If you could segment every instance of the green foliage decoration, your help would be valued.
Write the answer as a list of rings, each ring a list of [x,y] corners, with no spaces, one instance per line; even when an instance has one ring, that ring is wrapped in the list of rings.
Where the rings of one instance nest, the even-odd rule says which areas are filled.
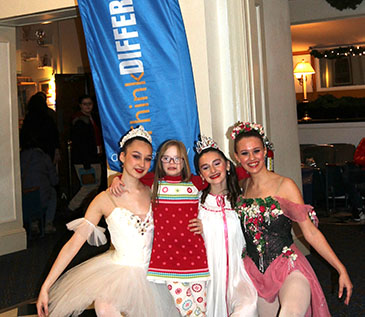
[[[324,122],[365,121],[365,98],[360,98],[345,96],[338,98],[330,94],[320,96],[315,100],[308,103],[297,103],[297,112],[299,123]],[[301,121],[305,114],[309,115],[313,119],[308,121]]]
[[[345,9],[351,9],[355,10],[356,9],[358,5],[362,3],[362,0],[326,0],[331,6],[341,11]]]

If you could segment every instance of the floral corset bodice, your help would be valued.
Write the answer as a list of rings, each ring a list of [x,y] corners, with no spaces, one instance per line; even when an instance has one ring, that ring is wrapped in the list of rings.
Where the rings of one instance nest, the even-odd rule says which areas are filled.
[[[255,199],[247,199],[240,196],[236,208],[239,215],[247,246],[245,252],[254,262],[263,274],[268,267],[278,256],[290,254],[290,245],[294,242],[291,234],[292,222],[289,218],[285,216],[280,206],[279,202],[270,196],[263,199],[259,198]]]

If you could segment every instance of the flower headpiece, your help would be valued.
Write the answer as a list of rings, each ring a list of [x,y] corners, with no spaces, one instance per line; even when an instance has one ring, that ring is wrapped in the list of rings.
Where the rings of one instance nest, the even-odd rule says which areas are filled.
[[[235,140],[239,134],[243,132],[256,131],[261,137],[265,146],[270,149],[273,149],[273,145],[269,140],[265,134],[263,126],[259,124],[252,122],[246,122],[244,123],[240,121],[238,121],[234,126],[234,127],[231,134],[231,139]]]
[[[238,135],[242,132],[248,132],[253,130],[259,133],[262,138],[266,137],[265,136],[264,129],[262,125],[252,122],[245,122],[245,123],[238,121],[234,126],[233,130],[231,134],[231,137],[234,141]]]
[[[120,145],[120,148],[123,148],[124,144],[129,140],[136,137],[141,137],[145,139],[151,144],[152,144],[152,139],[150,134],[146,131],[142,125],[139,126],[129,131],[122,139],[119,145]]]
[[[199,155],[203,150],[210,148],[218,149],[219,150],[218,144],[211,138],[209,137],[204,136],[206,135],[201,135],[201,141],[198,141],[196,145],[196,151]]]

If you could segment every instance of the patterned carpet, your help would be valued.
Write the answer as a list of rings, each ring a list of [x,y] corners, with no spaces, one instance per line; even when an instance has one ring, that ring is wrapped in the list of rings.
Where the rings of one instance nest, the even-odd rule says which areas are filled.
[[[41,284],[49,270],[61,247],[72,236],[61,223],[57,228],[57,232],[44,238],[31,241],[27,250],[22,251],[0,257],[0,317],[27,316],[35,316],[35,307],[34,302],[38,294]],[[354,293],[350,304],[347,308],[337,297],[337,273],[313,251],[308,257],[316,273],[324,291],[332,316],[337,317],[347,316],[352,317],[365,316],[365,242],[365,225],[348,221],[348,215],[336,214],[329,217],[320,218],[320,228],[339,257],[347,267],[354,286]],[[69,267],[74,266],[90,257],[105,251],[109,245],[97,248],[85,245]],[[83,316],[96,316],[92,310],[84,311]]]

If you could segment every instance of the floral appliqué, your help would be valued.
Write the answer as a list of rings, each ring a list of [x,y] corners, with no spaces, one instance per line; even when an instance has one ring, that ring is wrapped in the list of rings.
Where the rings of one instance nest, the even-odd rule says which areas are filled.
[[[294,262],[297,258],[298,256],[292,249],[285,246],[282,251],[283,255],[283,257],[288,258],[292,267],[294,267]]]
[[[308,215],[312,223],[317,227],[318,227],[319,221],[317,217],[316,213],[312,208],[312,210],[308,212]]]
[[[270,225],[271,222],[283,213],[278,202],[272,198],[268,197],[264,199],[259,198],[255,199],[246,199],[241,196],[237,200],[236,210],[248,234],[250,234],[253,238],[253,242],[256,246],[258,252],[261,257],[264,254],[266,241],[263,235],[264,230],[266,225]]]

